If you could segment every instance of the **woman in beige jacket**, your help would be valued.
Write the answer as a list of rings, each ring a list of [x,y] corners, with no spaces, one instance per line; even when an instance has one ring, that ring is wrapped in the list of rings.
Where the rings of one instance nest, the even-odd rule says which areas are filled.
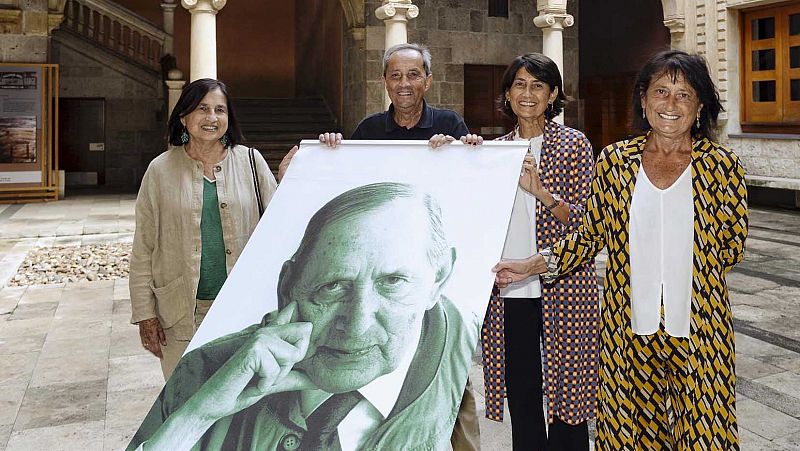
[[[164,378],[168,379],[240,254],[277,186],[276,181],[260,153],[239,144],[243,139],[225,84],[211,79],[199,79],[185,86],[168,122],[170,149],[155,158],[145,173],[136,202],[136,225],[130,269],[130,291],[132,307],[132,323],[138,324],[142,345],[160,359]]]

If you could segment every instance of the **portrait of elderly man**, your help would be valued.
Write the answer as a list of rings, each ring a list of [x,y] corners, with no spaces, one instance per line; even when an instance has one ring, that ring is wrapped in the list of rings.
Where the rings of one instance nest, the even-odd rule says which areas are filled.
[[[185,355],[131,442],[128,449],[280,450],[447,449],[464,387],[479,326],[476,314],[462,314],[443,292],[456,260],[456,250],[447,243],[439,206],[433,197],[403,183],[376,183],[351,189],[331,200],[312,216],[295,254],[283,264],[278,281],[278,308],[259,323],[206,344]]]

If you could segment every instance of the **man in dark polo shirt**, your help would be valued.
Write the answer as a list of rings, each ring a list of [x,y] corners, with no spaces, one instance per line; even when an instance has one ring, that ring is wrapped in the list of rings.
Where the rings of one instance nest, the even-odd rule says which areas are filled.
[[[352,135],[352,139],[430,140],[437,136],[435,144],[442,144],[449,141],[442,137],[461,138],[469,133],[463,119],[455,111],[431,107],[424,101],[424,96],[431,86],[433,81],[430,52],[425,48],[416,44],[400,44],[387,49],[383,59],[383,78],[391,103],[387,111],[371,115],[362,120]],[[320,138],[330,143],[330,133],[327,138],[323,134]]]
[[[467,144],[478,145],[482,143],[482,138],[477,135],[471,135],[462,117],[453,110],[435,108],[428,105],[424,98],[425,93],[430,89],[433,81],[430,52],[423,46],[417,44],[406,43],[396,45],[386,50],[383,60],[383,80],[391,103],[387,111],[373,114],[363,119],[358,125],[351,138],[361,140],[428,140],[432,148],[436,148],[460,138]],[[319,141],[334,148],[342,141],[342,133],[323,133],[319,135]],[[280,180],[298,148],[294,146],[282,161],[279,167],[278,181]]]
[[[463,118],[455,111],[431,107],[424,101],[424,95],[432,86],[431,55],[427,48],[419,44],[403,43],[386,49],[383,59],[383,80],[391,103],[387,111],[370,115],[360,122],[350,139],[360,140],[428,140],[431,147],[435,149],[460,138],[464,142],[471,145],[480,145],[483,139],[476,135],[470,135]],[[471,383],[468,378],[451,439],[453,451],[480,450],[480,434],[474,394]],[[319,135],[320,141],[334,149],[342,140],[342,133],[324,133]],[[281,179],[298,147],[294,146],[279,165],[278,181]]]

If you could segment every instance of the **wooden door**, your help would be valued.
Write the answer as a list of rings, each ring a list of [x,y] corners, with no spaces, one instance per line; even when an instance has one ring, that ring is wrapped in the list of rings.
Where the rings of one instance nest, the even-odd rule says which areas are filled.
[[[103,185],[105,181],[105,106],[104,99],[70,98],[61,98],[59,106],[59,167],[66,172],[66,184],[70,186],[93,185]]]
[[[584,106],[584,132],[590,141],[596,154],[604,147],[610,144],[621,140],[629,136],[632,122],[632,92],[636,77],[635,73],[611,74],[597,75],[581,82],[581,96],[585,99]]]
[[[486,139],[492,139],[510,132],[515,125],[515,121],[509,118],[499,111],[497,101],[501,94],[500,86],[506,66],[480,65],[464,65],[464,115],[465,121],[471,133],[479,134]]]

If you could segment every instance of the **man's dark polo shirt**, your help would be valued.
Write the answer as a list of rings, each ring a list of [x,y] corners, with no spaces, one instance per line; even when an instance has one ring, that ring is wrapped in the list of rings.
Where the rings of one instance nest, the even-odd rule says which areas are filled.
[[[423,100],[423,111],[419,122],[413,127],[409,129],[398,125],[393,118],[394,106],[390,105],[388,111],[371,115],[361,121],[351,138],[357,140],[429,140],[433,135],[440,134],[450,135],[457,139],[469,133],[468,129],[460,115],[454,111],[445,109],[440,109],[429,106]]]

